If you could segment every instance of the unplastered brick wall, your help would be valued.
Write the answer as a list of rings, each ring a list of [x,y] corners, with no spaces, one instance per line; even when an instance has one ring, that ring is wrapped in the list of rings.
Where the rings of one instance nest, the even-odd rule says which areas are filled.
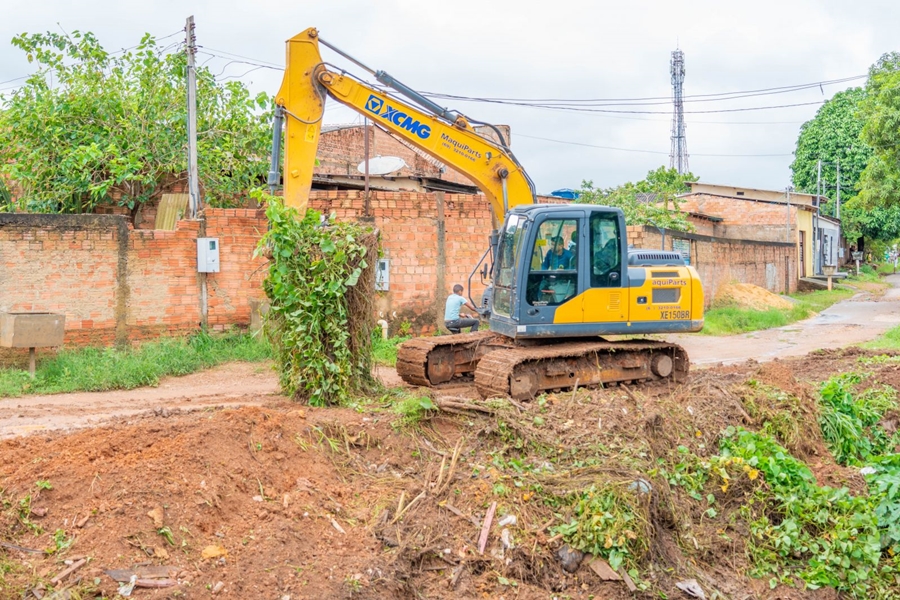
[[[117,256],[121,250],[119,240],[124,221],[121,217],[93,215],[56,215],[0,214],[0,312],[8,313],[27,312],[50,312],[66,314],[66,342],[78,345],[112,343],[115,339],[118,288],[120,283]]]
[[[56,312],[66,314],[65,347],[130,343],[166,335],[181,335],[199,330],[201,319],[201,277],[197,274],[196,241],[203,229],[203,221],[179,221],[174,231],[134,230],[124,217],[112,215],[56,215],[0,214],[0,312]],[[206,236],[220,239],[221,272],[207,275],[208,325],[214,329],[224,329],[232,325],[248,325],[250,321],[249,299],[263,297],[261,282],[264,275],[265,260],[253,257],[253,250],[267,223],[261,211],[237,209],[206,209]],[[0,348],[0,363],[20,363],[27,358],[27,351]]]
[[[388,321],[392,333],[410,328],[413,333],[434,332],[443,322],[444,301],[456,282],[468,287],[468,277],[487,248],[492,225],[491,210],[484,196],[436,193],[390,192],[371,192],[367,218],[364,192],[343,190],[339,191],[312,191],[310,205],[326,214],[334,213],[337,219],[359,221],[368,218],[381,232],[383,257],[389,261],[389,291],[380,293],[375,303],[380,317]],[[485,289],[477,275],[472,282],[472,299],[478,303]]]
[[[698,193],[681,197],[679,201],[680,210],[718,217],[723,220],[716,229],[716,233],[728,238],[783,242],[794,239],[796,234],[790,231],[797,228],[797,210],[809,210],[808,206],[804,204],[802,209],[796,204],[774,202]]]
[[[315,175],[361,176],[358,166],[365,160],[365,128],[360,125],[336,126],[332,129],[322,132],[317,152],[318,165],[314,169]],[[465,185],[476,185],[469,178],[447,165],[442,166],[440,162],[426,157],[408,144],[402,142],[377,127],[369,125],[369,157],[390,156],[402,158],[407,166],[391,174],[398,177],[428,177]],[[497,135],[491,128],[476,126],[476,132],[496,141]],[[499,128],[507,141],[511,133],[508,126],[500,125]]]
[[[691,265],[697,269],[704,289],[705,304],[708,308],[722,285],[732,282],[753,284],[775,293],[794,293],[798,288],[796,245],[787,243],[723,238],[666,230],[664,244],[659,230],[651,227],[629,226],[627,235],[630,244],[637,248],[674,250],[676,245],[680,251],[689,247]]]
[[[264,299],[262,284],[267,272],[267,260],[259,256],[254,256],[259,240],[269,228],[264,209],[206,209],[206,236],[218,238],[220,249],[220,272],[207,275],[209,313],[207,322],[212,329],[222,330],[234,325],[245,326],[250,323],[250,299]],[[195,269],[196,259],[195,254],[191,267]]]

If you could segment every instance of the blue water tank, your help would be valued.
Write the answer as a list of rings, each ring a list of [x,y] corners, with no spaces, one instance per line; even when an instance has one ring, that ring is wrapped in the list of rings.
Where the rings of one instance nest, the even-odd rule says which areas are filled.
[[[579,192],[573,189],[567,188],[563,188],[561,189],[555,190],[550,193],[551,196],[556,197],[573,200],[578,199],[579,195]]]

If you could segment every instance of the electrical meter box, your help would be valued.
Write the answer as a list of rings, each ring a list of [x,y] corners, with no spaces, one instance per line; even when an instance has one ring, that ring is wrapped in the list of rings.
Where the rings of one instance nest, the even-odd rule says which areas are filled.
[[[390,273],[390,263],[389,259],[378,259],[376,266],[375,277],[375,287],[376,291],[389,291]]]
[[[197,246],[198,272],[205,273],[217,273],[220,271],[219,252],[219,242],[218,238],[197,238]]]

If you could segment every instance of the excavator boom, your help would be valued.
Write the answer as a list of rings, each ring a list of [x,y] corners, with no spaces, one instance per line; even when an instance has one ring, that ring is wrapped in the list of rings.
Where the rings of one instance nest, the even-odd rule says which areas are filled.
[[[535,200],[533,185],[506,145],[478,134],[465,117],[442,110],[439,114],[417,108],[347,74],[333,70],[321,59],[317,29],[311,28],[288,40],[285,74],[275,102],[286,114],[284,193],[286,204],[304,211],[309,196],[326,95],[371,119],[374,123],[470,178],[487,197],[498,222],[502,222],[509,209],[521,204],[532,204]],[[415,93],[380,71],[381,79],[388,81],[403,93]]]

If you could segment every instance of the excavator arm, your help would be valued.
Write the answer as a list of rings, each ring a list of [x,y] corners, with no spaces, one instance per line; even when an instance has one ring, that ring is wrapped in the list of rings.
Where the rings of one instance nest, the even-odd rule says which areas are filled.
[[[316,28],[310,28],[287,41],[286,67],[282,84],[276,98],[276,116],[284,114],[285,130],[284,194],[286,204],[304,212],[308,201],[326,96],[331,97],[370,119],[381,127],[470,178],[487,197],[498,222],[502,222],[508,210],[518,205],[535,203],[533,184],[504,141],[499,143],[477,133],[466,117],[444,110],[381,71],[375,72],[320,39]],[[320,41],[375,75],[378,80],[389,85],[424,108],[414,107],[345,73],[333,70],[322,60],[319,50]],[[273,153],[273,161],[270,185],[277,176],[277,154]],[[280,125],[276,122],[276,153]]]

